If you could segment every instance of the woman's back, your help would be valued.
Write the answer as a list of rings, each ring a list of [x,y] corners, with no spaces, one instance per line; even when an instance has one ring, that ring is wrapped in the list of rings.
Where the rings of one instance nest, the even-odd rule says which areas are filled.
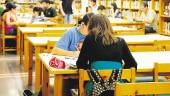
[[[96,61],[114,61],[122,63],[120,64],[124,63],[122,61],[125,63],[124,68],[137,67],[137,64],[132,55],[124,39],[116,37],[113,37],[113,33],[111,25],[107,17],[106,17],[102,15],[95,15],[97,16],[93,16],[91,20],[89,21],[89,25],[88,29],[90,33],[89,34],[84,41],[83,46],[80,53],[77,63],[77,67],[79,68],[88,69],[86,68],[91,68],[91,66],[90,64]]]

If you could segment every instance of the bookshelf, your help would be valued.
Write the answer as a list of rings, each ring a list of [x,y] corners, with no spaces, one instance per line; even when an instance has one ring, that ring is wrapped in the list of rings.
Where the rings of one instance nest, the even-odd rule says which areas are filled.
[[[159,0],[160,4],[159,13],[160,17],[159,15],[159,27],[160,31],[159,29],[160,34],[166,35],[170,36],[170,1],[168,0]]]
[[[107,8],[108,14],[111,10],[110,11],[111,7],[111,3],[113,2],[117,2],[116,3],[118,7],[122,12],[124,14],[130,13],[130,16],[135,17],[137,15],[140,10],[141,12],[141,6],[143,2],[143,1],[147,1],[149,6],[149,8],[154,9],[158,14],[159,12],[159,0],[97,0],[97,5],[103,5]],[[122,15],[125,16],[126,18],[126,15]]]

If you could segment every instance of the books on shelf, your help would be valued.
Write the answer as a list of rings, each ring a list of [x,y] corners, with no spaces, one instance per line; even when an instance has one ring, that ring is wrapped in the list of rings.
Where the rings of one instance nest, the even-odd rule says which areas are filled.
[[[124,0],[123,3],[123,8],[126,9],[130,9],[130,1],[128,0]]]
[[[140,1],[138,0],[134,0],[136,1],[131,2],[131,9],[139,9],[140,7]]]
[[[155,1],[155,10],[158,11],[159,9],[159,1]]]
[[[116,3],[118,8],[121,8],[121,0],[117,0],[115,1]]]
[[[164,11],[164,15],[169,16],[170,16],[170,3],[167,3],[165,6]]]
[[[163,24],[164,28],[163,28],[165,33],[168,34],[170,34],[170,22],[164,22],[164,26]]]
[[[148,3],[148,7],[151,8],[152,8],[152,1],[147,1]]]

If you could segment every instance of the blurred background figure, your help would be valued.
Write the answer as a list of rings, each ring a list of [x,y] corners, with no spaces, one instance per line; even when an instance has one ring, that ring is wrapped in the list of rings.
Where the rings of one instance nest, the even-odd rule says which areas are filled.
[[[73,11],[72,7],[73,3],[73,0],[61,0],[60,5],[61,12],[64,17],[64,23],[66,24],[67,23],[71,23],[73,18]]]
[[[122,18],[122,14],[119,8],[118,8],[116,3],[114,1],[111,5],[113,12],[112,16],[115,18]]]
[[[97,1],[95,0],[91,0],[91,8],[93,13],[97,13],[98,5],[97,6]]]
[[[44,9],[44,16],[49,18],[54,17],[57,15],[56,9],[54,8],[53,7],[54,2],[52,1],[46,0],[42,1],[45,3],[43,3]]]
[[[106,7],[102,5],[98,6],[98,10],[97,8],[98,14],[106,15]]]

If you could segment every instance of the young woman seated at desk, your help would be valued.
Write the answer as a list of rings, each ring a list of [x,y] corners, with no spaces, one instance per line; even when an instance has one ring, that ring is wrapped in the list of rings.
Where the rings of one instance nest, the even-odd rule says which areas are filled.
[[[16,26],[17,22],[16,9],[16,5],[12,3],[7,3],[7,8],[5,13],[3,13],[2,20],[4,22],[5,32],[6,35],[16,35]]]
[[[121,61],[124,61],[124,68],[129,68],[133,67],[137,68],[137,64],[135,60],[130,52],[128,47],[124,39],[112,36],[113,32],[112,27],[107,17],[103,15],[94,15],[89,22],[88,27],[89,35],[87,35],[85,40],[84,41],[80,54],[78,59],[77,64],[78,69],[94,69],[98,70],[109,69],[113,69],[117,68],[121,69],[122,67],[123,62]],[[90,82],[85,85],[85,92],[86,96],[92,96],[92,88]]]

